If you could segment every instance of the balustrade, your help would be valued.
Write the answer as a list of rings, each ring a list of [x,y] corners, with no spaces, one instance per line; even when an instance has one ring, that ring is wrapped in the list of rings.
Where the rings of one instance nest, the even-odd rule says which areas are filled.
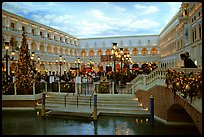
[[[138,90],[139,89],[143,90],[147,90],[156,85],[167,85],[165,84],[166,76],[166,72],[167,68],[158,68],[156,69],[149,74],[147,75],[139,74],[136,78],[131,81],[131,85],[132,85],[133,92]],[[183,71],[185,73],[201,71],[203,69],[193,68],[171,68],[177,71]]]

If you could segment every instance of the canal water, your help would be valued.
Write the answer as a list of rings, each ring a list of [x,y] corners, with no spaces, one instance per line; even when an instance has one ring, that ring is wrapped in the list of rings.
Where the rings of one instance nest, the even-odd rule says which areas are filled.
[[[195,126],[191,125],[181,126],[168,126],[155,119],[154,128],[149,125],[149,119],[131,117],[105,116],[99,116],[97,121],[85,120],[79,119],[61,118],[45,117],[44,120],[41,116],[37,116],[36,111],[32,110],[2,110],[2,134],[5,135],[200,135],[198,131]]]

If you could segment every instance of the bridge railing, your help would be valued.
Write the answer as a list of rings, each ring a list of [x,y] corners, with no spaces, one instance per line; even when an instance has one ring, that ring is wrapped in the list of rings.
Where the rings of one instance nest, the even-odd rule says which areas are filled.
[[[132,94],[134,94],[138,89],[146,91],[156,85],[162,85],[167,86],[165,82],[166,78],[166,71],[169,69],[167,68],[157,68],[149,74],[148,75],[140,74],[134,79],[131,81],[132,89]],[[199,111],[202,112],[202,95],[197,98],[194,98],[193,102],[188,95],[185,99],[186,101],[187,101],[195,108]],[[172,68],[170,69],[175,70],[179,72],[189,73],[190,72],[196,73],[197,72],[202,71],[202,69],[198,68]],[[176,91],[178,92],[174,92],[178,95],[183,99],[184,99],[181,95],[181,93],[180,91]]]
[[[133,93],[140,89],[143,90],[147,90],[151,88],[156,85],[164,85],[165,87],[166,83],[165,84],[166,76],[166,71],[169,69],[167,68],[158,68],[154,70],[149,74],[140,74],[134,79],[130,82],[130,83],[132,87],[131,90],[132,88],[132,94],[135,94]],[[195,72],[202,71],[202,69],[198,68],[170,68],[175,70],[178,71],[183,71],[184,73]]]

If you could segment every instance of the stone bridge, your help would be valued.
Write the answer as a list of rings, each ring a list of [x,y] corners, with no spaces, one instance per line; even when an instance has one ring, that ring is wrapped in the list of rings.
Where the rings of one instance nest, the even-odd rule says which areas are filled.
[[[149,109],[150,109],[150,96],[153,95],[154,99],[154,113],[156,117],[157,117],[166,123],[182,122],[191,122],[195,124],[195,125],[202,136],[202,102],[200,99],[200,107],[197,107],[193,105],[193,101],[192,103],[189,103],[189,101],[183,99],[178,95],[176,94],[174,98],[174,93],[169,89],[166,88],[166,86],[158,85],[156,85],[151,88],[147,90],[143,90],[139,89],[135,92],[135,94],[139,101],[140,102],[144,105],[143,106]]]

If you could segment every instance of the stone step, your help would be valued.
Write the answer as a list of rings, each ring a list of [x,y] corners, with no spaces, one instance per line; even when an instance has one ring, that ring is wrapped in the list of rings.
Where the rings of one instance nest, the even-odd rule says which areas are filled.
[[[129,112],[113,111],[115,110],[111,111],[107,111],[103,110],[104,111],[100,111],[100,115],[107,115],[111,116],[109,115],[116,116],[125,116],[138,117],[142,117],[146,118],[149,117],[150,114],[147,112],[141,111],[135,112],[131,112],[127,111]]]
[[[135,97],[97,97],[98,100],[128,100],[126,99],[130,100],[134,100],[137,98]],[[57,97],[53,96],[49,96],[45,98],[48,99],[63,99],[66,97],[64,96],[55,96]],[[78,96],[79,97],[77,98],[85,99],[89,99],[91,98],[89,97],[94,98],[94,96],[90,97],[92,96]],[[68,96],[65,98],[70,99],[76,99],[77,97],[77,96]]]
[[[103,115],[111,115],[124,116],[128,116],[145,117],[149,117],[149,113],[150,114],[147,110],[141,109],[128,109],[122,108],[124,109],[115,108],[110,109],[101,107],[97,107],[97,113]],[[80,109],[82,108],[86,110],[86,109],[90,109],[89,110],[91,114],[93,112],[93,108],[85,107],[81,106],[77,107],[73,105],[69,106],[71,107],[59,107],[60,110],[62,108],[64,109],[60,111],[62,112],[57,112],[56,109],[59,109],[56,107],[48,108],[46,107],[47,112],[45,113],[48,114],[48,112],[50,116],[53,115],[57,116],[62,115],[70,115],[75,116],[75,114],[80,115],[80,113],[76,112],[76,110],[81,111]],[[40,110],[43,108],[39,106],[35,108],[36,110]],[[69,114],[65,112],[70,112]]]
[[[124,112],[128,111],[126,112],[131,111],[148,111],[142,107],[129,108],[125,107],[124,109],[124,107],[118,108],[111,107],[97,106],[97,108],[99,111],[103,111],[101,110],[106,111],[124,111]]]
[[[114,94],[116,95],[110,94],[98,94],[97,97],[97,112],[103,115],[108,115],[127,116],[145,117],[149,116],[149,112],[148,110],[143,108],[142,105],[135,96],[136,95],[128,94]],[[46,96],[46,102],[45,107],[46,105],[46,110],[54,110],[62,108],[64,109],[64,111],[82,108],[89,109],[93,110],[94,100],[94,96],[86,95],[87,96],[82,95],[78,96],[78,108],[77,105],[77,95],[69,94],[66,98],[66,108],[65,105],[65,95],[67,94],[63,94],[57,95],[57,93],[55,94],[50,94]],[[37,104],[39,105],[35,108],[38,109],[42,109],[42,104]],[[53,111],[53,115],[61,115],[56,113],[54,113]],[[63,112],[59,112],[63,115],[65,115],[65,113]],[[91,108],[90,105],[90,96],[91,98]]]
[[[118,101],[118,100],[109,101],[103,100],[97,100],[97,104],[127,104],[140,105],[141,103],[137,101],[129,100]],[[49,103],[65,103],[65,100],[47,100],[44,102]],[[85,100],[79,99],[78,102],[83,103],[90,103],[90,100]],[[66,100],[66,103],[77,102],[77,100]],[[91,100],[91,103],[95,102],[93,101],[95,100]]]
[[[142,105],[140,104],[108,104],[98,103],[97,106],[100,106],[114,108],[139,108],[137,107],[142,108]],[[65,103],[63,102],[58,103],[54,102],[48,102],[50,103],[45,103],[46,107],[49,106],[65,106]],[[78,105],[86,106],[90,106],[90,103],[88,102],[79,102]],[[66,104],[67,106],[70,105],[77,105],[77,102],[67,102]],[[92,106],[95,104],[92,102],[91,105]],[[37,105],[41,105],[43,104],[39,104]]]

